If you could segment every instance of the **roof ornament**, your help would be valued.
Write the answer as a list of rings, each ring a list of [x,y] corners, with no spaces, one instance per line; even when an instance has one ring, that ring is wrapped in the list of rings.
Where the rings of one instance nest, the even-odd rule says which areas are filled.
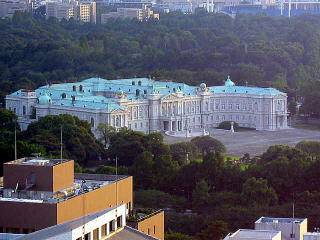
[[[228,87],[235,86],[235,83],[231,80],[229,74],[225,82],[225,86]]]

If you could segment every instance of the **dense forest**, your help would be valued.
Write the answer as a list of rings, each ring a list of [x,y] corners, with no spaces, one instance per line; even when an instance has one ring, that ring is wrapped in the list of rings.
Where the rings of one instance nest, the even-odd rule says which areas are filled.
[[[95,139],[87,122],[70,115],[52,116],[48,115],[29,125],[28,129],[24,131],[17,131],[17,140],[18,158],[38,153],[45,157],[60,158],[60,128],[64,129],[63,146],[63,158],[70,158],[76,160],[76,166],[75,171],[80,172],[103,174],[115,174],[115,157],[118,159],[118,174],[133,175],[134,179],[134,207],[161,208],[166,210],[166,240],[219,240],[230,231],[234,231],[240,228],[253,228],[253,222],[262,216],[283,217],[290,217],[292,213],[292,204],[295,203],[295,217],[307,217],[309,222],[309,230],[319,226],[320,208],[320,184],[319,180],[320,168],[320,142],[303,141],[293,147],[279,145],[270,147],[262,156],[252,157],[245,153],[241,159],[235,159],[224,155],[226,148],[221,142],[208,136],[194,138],[190,141],[168,145],[164,143],[162,134],[158,133],[145,134],[124,128],[117,131],[112,127],[103,124],[99,126],[99,130],[102,134],[100,139]],[[17,117],[10,110],[0,109],[0,153],[4,162],[14,158],[14,132]],[[100,159],[100,164],[93,168],[85,168],[88,162]]]
[[[0,19],[0,96],[2,103],[6,94],[21,88],[34,88],[48,83],[78,81],[88,77],[116,78],[152,76],[159,80],[181,81],[191,84],[205,82],[209,85],[221,85],[228,74],[239,85],[275,87],[288,93],[291,105],[303,99],[302,111],[309,115],[320,116],[320,16],[305,15],[289,19],[263,16],[239,16],[234,19],[224,15],[199,12],[193,15],[184,15],[180,13],[162,14],[160,21],[112,20],[104,25],[85,24],[71,20],[59,22],[55,19],[44,20],[25,13],[16,13],[11,19]],[[88,123],[70,115],[45,116],[30,125],[26,131],[17,130],[17,140],[18,157],[29,156],[35,152],[47,157],[60,157],[60,132],[62,127],[64,133],[63,144],[63,157],[76,160],[76,171],[111,174],[115,172],[113,158],[119,158],[119,173],[133,175],[135,180],[135,206],[166,208],[167,240],[202,240],[207,239],[218,240],[228,232],[241,228],[253,228],[253,222],[261,216],[291,217],[292,202],[296,202],[296,217],[308,217],[310,230],[319,225],[320,201],[319,167],[320,163],[319,142],[301,142],[296,147],[272,146],[262,156],[252,157],[246,154],[237,161],[224,155],[225,147],[218,140],[210,138],[195,138],[190,142],[166,145],[161,134],[155,133],[149,135],[126,129],[117,132],[111,127],[100,125],[101,140],[95,138]],[[17,116],[10,111],[0,108],[0,152],[2,162],[14,159],[14,132]],[[110,160],[94,170],[85,168],[88,162],[97,159]]]
[[[135,20],[110,20],[106,25],[81,23],[73,20],[59,22],[55,19],[46,20],[23,13],[16,13],[13,18],[0,20],[0,98],[13,91],[22,88],[34,88],[50,82],[63,82],[76,81],[95,76],[112,79],[139,76],[150,76],[160,80],[182,81],[191,84],[205,82],[209,85],[221,85],[228,74],[239,85],[248,85],[266,87],[275,87],[288,93],[290,102],[294,105],[295,101],[303,99],[305,103],[301,111],[310,115],[319,115],[320,110],[316,107],[320,102],[320,82],[320,16],[304,15],[290,19],[261,16],[240,15],[234,19],[224,15],[200,12],[193,15],[185,15],[181,13],[162,14],[160,21],[154,20],[143,22]]]

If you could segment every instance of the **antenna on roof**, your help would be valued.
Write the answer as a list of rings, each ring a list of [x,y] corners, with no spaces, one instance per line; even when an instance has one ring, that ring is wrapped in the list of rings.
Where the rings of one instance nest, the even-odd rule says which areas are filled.
[[[14,140],[14,148],[15,160],[17,160],[17,142],[16,127],[16,123],[15,125]]]
[[[294,203],[293,201],[292,208],[292,218],[295,218],[295,208]]]

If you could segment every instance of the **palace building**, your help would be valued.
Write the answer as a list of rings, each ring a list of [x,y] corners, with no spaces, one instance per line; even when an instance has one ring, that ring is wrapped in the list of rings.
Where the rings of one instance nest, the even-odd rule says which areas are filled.
[[[50,84],[34,90],[26,90],[22,89],[6,96],[6,108],[15,112],[18,116],[18,121],[22,129],[26,129],[28,125],[42,116],[63,114],[68,113],[90,122],[94,132],[100,123],[106,123],[116,128],[127,127],[131,129],[148,133],[159,131],[168,131],[174,134],[181,131],[189,131],[214,128],[224,121],[235,121],[242,127],[253,128],[257,130],[275,130],[287,128],[287,95],[273,88],[262,88],[242,86],[238,86],[228,77],[223,86],[216,86],[208,87],[204,82],[198,86],[190,86],[183,83],[159,81],[146,78],[107,80],[99,78],[92,78],[74,83]]]

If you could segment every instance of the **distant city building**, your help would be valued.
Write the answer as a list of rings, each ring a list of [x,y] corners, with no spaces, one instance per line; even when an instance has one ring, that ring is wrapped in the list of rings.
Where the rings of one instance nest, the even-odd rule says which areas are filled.
[[[258,230],[244,229],[240,229],[234,233],[232,233],[228,235],[223,239],[226,240],[249,240],[247,239],[254,240],[281,240],[281,233],[280,231],[268,230]]]
[[[76,1],[71,0],[73,1],[53,2],[46,2],[46,18],[54,17],[58,19],[58,20],[74,18],[75,20],[79,20],[85,22],[97,23],[96,22],[96,2]]]
[[[12,17],[15,12],[18,11],[28,11],[31,7],[31,0],[30,2],[27,0],[0,0],[0,18],[8,17]]]
[[[145,7],[144,9],[134,8],[117,8],[117,12],[113,12],[105,13],[101,14],[101,24],[105,24],[110,18],[123,18],[121,19],[130,18],[135,18],[141,21],[144,20],[146,20],[152,18],[160,20],[159,19],[159,14],[155,13],[149,8]]]
[[[214,128],[224,121],[235,121],[242,127],[253,128],[259,130],[275,130],[287,128],[287,95],[273,88],[262,88],[238,86],[228,77],[223,86],[207,87],[204,82],[198,86],[190,86],[183,83],[158,81],[146,78],[107,80],[99,78],[91,78],[81,82],[60,84],[50,84],[34,90],[20,90],[6,96],[6,108],[18,114],[18,121],[22,129],[26,129],[29,124],[41,117],[48,115],[71,114],[89,122],[94,132],[100,123],[106,123],[118,129],[122,127],[145,132],[169,131],[173,134],[187,130],[189,131]]]
[[[303,236],[307,231],[307,226],[308,222],[306,218],[305,219],[291,218],[276,218],[262,217],[256,221],[255,224],[255,230],[274,230],[281,231],[282,234],[281,237],[282,240],[304,240]]]

